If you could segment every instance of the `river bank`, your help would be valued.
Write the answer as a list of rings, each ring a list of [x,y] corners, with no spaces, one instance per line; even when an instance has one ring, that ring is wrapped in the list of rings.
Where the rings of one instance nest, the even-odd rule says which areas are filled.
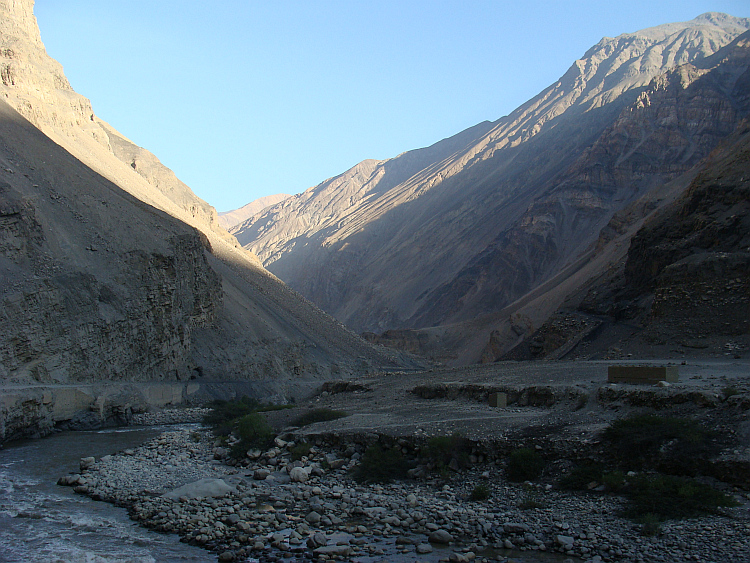
[[[658,537],[644,537],[632,522],[618,516],[624,502],[617,496],[565,492],[552,486],[510,483],[503,478],[501,467],[495,463],[478,463],[450,475],[379,485],[362,485],[351,479],[351,470],[362,462],[361,449],[351,444],[334,449],[322,441],[298,461],[292,460],[295,443],[277,440],[276,447],[261,453],[246,467],[229,466],[221,459],[226,453],[206,431],[167,432],[142,446],[96,460],[83,460],[84,471],[67,479],[77,492],[128,507],[133,518],[148,528],[178,534],[183,541],[211,550],[220,561],[336,560],[357,561],[562,561],[569,557],[588,561],[745,562],[750,551],[750,519],[746,500],[741,507],[726,509],[723,515],[665,523]],[[468,500],[478,484],[487,488],[490,497],[480,501]]]

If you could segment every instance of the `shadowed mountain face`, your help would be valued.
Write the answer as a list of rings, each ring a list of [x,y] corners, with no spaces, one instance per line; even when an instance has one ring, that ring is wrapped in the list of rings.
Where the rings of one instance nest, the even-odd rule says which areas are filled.
[[[563,272],[577,271],[586,264],[613,215],[655,188],[686,173],[735,127],[748,109],[741,99],[747,65],[728,51],[707,60],[750,28],[750,20],[706,13],[691,22],[663,26],[602,40],[571,66],[560,80],[506,117],[481,124],[427,148],[408,152],[386,161],[365,161],[342,174],[268,209],[231,230],[246,249],[253,250],[273,273],[356,331],[381,332],[386,329],[423,329],[456,326],[493,313],[507,316],[507,307],[540,289]],[[477,361],[490,332],[471,344],[475,352],[461,355],[463,361]],[[467,347],[467,338],[453,336],[445,346]],[[739,54],[746,47],[734,45]]]
[[[94,116],[89,101],[72,91],[59,64],[47,56],[39,36],[31,0],[0,1],[0,175],[0,384],[30,385],[87,382],[177,380],[265,380],[281,382],[275,389],[293,396],[301,378],[309,380],[402,366],[412,361],[397,353],[371,346],[285,286],[215,223],[216,211],[199,199],[151,154],[129,141]]]
[[[535,331],[531,332],[511,351],[498,357],[508,359],[597,358],[623,358],[627,353],[637,357],[740,356],[750,348],[750,181],[750,122],[743,120],[736,129],[691,175],[692,179],[682,195],[662,206],[654,206],[654,201],[641,200],[619,214],[603,233],[603,241],[611,239],[634,223],[635,231],[627,252],[612,262],[608,268],[571,293],[559,309]],[[498,350],[488,347],[486,360],[496,359]]]

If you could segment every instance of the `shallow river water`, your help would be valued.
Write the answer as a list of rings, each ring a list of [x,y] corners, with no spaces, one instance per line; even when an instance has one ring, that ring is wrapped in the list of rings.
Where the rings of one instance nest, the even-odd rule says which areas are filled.
[[[138,445],[164,431],[163,427],[114,429],[92,432],[67,432],[40,439],[10,444],[0,451],[0,562],[27,562],[104,563],[127,562],[142,563],[159,562],[195,562],[216,561],[215,556],[201,549],[180,543],[177,536],[150,532],[129,519],[126,510],[104,502],[98,502],[74,493],[71,487],[57,486],[59,476],[78,471],[80,458],[93,455],[98,457]]]

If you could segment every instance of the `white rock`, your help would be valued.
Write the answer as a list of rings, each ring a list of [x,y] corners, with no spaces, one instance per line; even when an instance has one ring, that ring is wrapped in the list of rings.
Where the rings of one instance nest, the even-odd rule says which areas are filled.
[[[185,497],[189,499],[204,497],[219,497],[230,492],[236,492],[235,488],[229,485],[222,479],[216,479],[206,478],[179,487],[168,493],[161,496],[175,500],[181,497]]]

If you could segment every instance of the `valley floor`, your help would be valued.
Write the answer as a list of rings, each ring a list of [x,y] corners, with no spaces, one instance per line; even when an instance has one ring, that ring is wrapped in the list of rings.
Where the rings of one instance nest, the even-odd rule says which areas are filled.
[[[679,366],[681,381],[668,387],[609,385],[606,381],[607,363],[571,362],[506,364],[414,374],[394,374],[348,382],[330,382],[308,404],[267,414],[280,435],[272,449],[251,453],[239,464],[206,432],[170,432],[139,448],[85,463],[85,471],[67,480],[79,492],[126,506],[137,521],[156,530],[177,533],[186,541],[212,550],[221,561],[331,560],[362,561],[560,561],[569,558],[597,561],[746,561],[750,548],[750,499],[747,467],[750,460],[750,372],[747,360],[694,362]],[[557,477],[576,462],[600,454],[600,431],[610,422],[636,411],[692,417],[726,434],[730,445],[719,461],[735,469],[734,486],[711,480],[740,503],[710,516],[662,523],[660,536],[643,536],[640,526],[620,516],[624,500],[619,495],[565,491],[557,486]],[[412,478],[388,484],[362,484],[353,480],[351,471],[369,462],[362,452],[375,443],[411,454],[423,448],[429,437],[459,434],[472,442],[470,454],[462,465],[435,471],[421,465],[411,471]],[[503,470],[509,453],[520,446],[532,448],[549,461],[543,475],[533,483],[510,483]],[[344,410],[351,416],[298,428],[288,428],[289,421],[302,413],[321,408]],[[507,393],[508,407],[489,407],[485,397],[495,389]],[[292,458],[293,447],[304,440],[312,447],[299,461]],[[472,501],[470,495],[481,488],[488,498]]]

